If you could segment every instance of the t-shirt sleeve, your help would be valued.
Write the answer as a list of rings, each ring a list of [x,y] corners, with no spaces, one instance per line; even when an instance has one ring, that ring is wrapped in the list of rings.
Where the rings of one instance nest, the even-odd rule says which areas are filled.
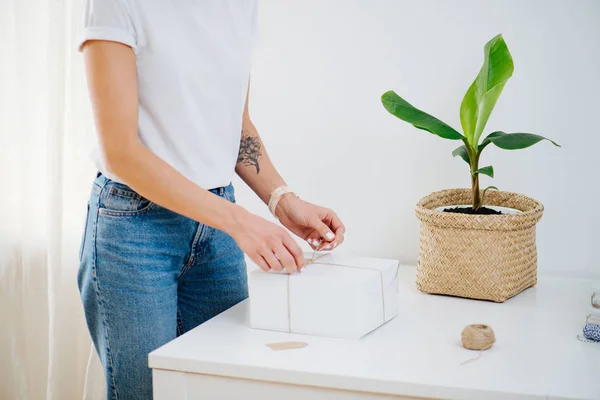
[[[83,25],[78,37],[77,47],[80,52],[84,43],[90,40],[102,40],[122,43],[135,49],[137,44],[137,38],[131,16],[123,0],[85,0],[84,15]]]

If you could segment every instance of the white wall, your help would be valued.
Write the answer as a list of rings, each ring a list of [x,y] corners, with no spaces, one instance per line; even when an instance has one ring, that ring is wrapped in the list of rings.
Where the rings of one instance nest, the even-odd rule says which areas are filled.
[[[398,258],[405,263],[416,263],[419,225],[412,209],[421,196],[440,189],[469,186],[469,175],[465,163],[449,154],[460,143],[445,141],[418,130],[386,113],[379,100],[381,93],[393,88],[410,102],[459,129],[459,108],[463,95],[481,67],[484,42],[502,32],[515,60],[515,70],[489,122],[487,131],[530,132],[546,135],[564,145],[560,150],[547,142],[517,153],[491,148],[484,153],[483,165],[494,164],[497,178],[483,182],[535,197],[545,204],[547,212],[537,228],[541,271],[600,276],[600,227],[598,167],[600,95],[600,1],[591,0],[417,1],[393,0],[261,0],[260,17],[261,40],[253,66],[251,112],[274,162],[290,185],[304,198],[332,207],[344,220],[348,230],[347,240],[340,252]],[[242,184],[238,184],[238,200],[259,215],[267,215],[266,209]]]

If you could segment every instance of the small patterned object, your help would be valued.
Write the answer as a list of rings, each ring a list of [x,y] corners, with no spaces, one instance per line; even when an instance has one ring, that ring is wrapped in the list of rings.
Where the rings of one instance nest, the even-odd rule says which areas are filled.
[[[277,218],[276,214],[275,213],[276,208],[283,195],[289,193],[293,193],[293,191],[287,186],[281,186],[272,191],[268,204],[268,207],[272,215],[276,218]]]
[[[587,339],[600,342],[600,325],[598,324],[589,323],[584,326],[583,330],[583,334]]]

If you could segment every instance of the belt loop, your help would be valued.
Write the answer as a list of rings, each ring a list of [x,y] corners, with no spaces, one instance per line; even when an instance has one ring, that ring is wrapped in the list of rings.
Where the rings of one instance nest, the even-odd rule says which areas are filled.
[[[219,190],[219,195],[222,197],[224,194],[224,187],[220,187]]]
[[[109,179],[104,175],[100,172],[98,172],[94,181],[94,185],[95,185],[101,188],[104,188],[109,181]]]

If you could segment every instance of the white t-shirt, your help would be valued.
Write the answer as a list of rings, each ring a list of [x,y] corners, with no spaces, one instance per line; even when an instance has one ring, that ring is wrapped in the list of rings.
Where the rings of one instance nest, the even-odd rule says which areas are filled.
[[[249,78],[252,48],[256,39],[257,0],[86,0],[85,20],[78,47],[88,40],[103,40],[119,42],[132,47],[136,53],[139,99],[139,114],[138,131],[141,142],[186,177],[205,189],[210,189],[227,185],[232,181],[240,143],[242,118]],[[101,157],[95,157],[98,169],[109,178],[118,181],[119,177],[111,176],[103,164]]]

